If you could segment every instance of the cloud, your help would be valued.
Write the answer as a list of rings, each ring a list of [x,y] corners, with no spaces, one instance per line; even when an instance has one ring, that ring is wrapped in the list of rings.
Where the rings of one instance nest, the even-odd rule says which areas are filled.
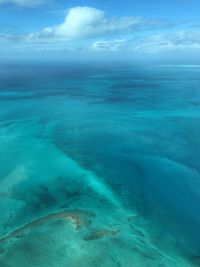
[[[127,41],[124,39],[117,39],[119,40],[115,39],[117,40],[101,41],[97,41],[93,43],[92,48],[93,51],[121,51],[125,49],[127,44]]]
[[[200,49],[200,32],[184,31],[178,31],[178,32],[167,34],[161,34],[153,35],[148,37],[144,37],[143,40],[139,40],[139,41],[135,49],[150,53],[155,53],[169,51],[187,51],[191,50],[195,51]]]
[[[184,31],[180,31],[176,33],[169,36],[169,38],[174,44],[179,45],[188,45],[199,44],[200,46],[200,31]]]
[[[111,51],[125,52],[131,54],[139,52],[140,53],[152,54],[156,54],[166,52],[174,52],[195,51],[200,50],[200,32],[179,31],[169,34],[162,34],[137,36],[133,36],[128,39],[119,39],[94,41],[90,48],[91,51],[104,52],[108,51],[113,52]]]
[[[1,33],[0,31],[0,43],[5,42],[12,42],[23,41],[24,39],[24,37],[23,36],[7,33]]]
[[[89,7],[75,7],[68,10],[67,14],[63,23],[56,25],[52,27],[46,27],[42,32],[37,35],[40,37],[45,37],[50,38],[50,37],[70,39],[70,40],[75,39],[81,39],[86,38],[97,37],[107,35],[114,35],[134,30],[135,29],[143,24],[143,20],[138,17],[130,17],[108,18],[106,17],[104,11],[95,8]]]
[[[43,4],[47,2],[47,0],[0,0],[0,5],[12,4],[22,7],[32,7],[37,6]]]

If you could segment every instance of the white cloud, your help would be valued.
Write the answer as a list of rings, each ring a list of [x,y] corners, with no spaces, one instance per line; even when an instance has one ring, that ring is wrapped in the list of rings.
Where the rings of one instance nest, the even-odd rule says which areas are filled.
[[[169,52],[187,52],[191,51],[195,52],[200,50],[200,32],[193,32],[179,31],[174,33],[168,34],[162,34],[137,36],[127,39],[120,39],[106,40],[96,41],[91,45],[90,50],[95,51],[104,51],[102,52],[111,51],[119,51],[117,52],[123,51],[130,54],[137,53],[155,54]]]
[[[92,48],[93,51],[121,51],[125,49],[127,44],[127,41],[124,39],[118,39],[120,40],[115,39],[117,40],[101,41],[97,41],[93,43]]]
[[[139,41],[135,49],[150,53],[155,53],[169,51],[187,51],[191,50],[195,51],[200,49],[200,32],[184,31],[179,31],[174,33],[168,34],[159,34],[147,37],[144,37],[143,40],[139,40]]]
[[[69,9],[67,14],[63,23],[60,24],[53,27],[49,27],[45,28],[42,32],[37,35],[43,37],[53,37],[69,39],[80,39],[92,37],[96,37],[110,34],[111,35],[127,32],[141,26],[143,22],[141,18],[135,17],[127,17],[111,18],[107,18],[102,10],[90,7],[76,7]]]
[[[12,4],[22,7],[32,7],[40,5],[48,1],[46,0],[0,0],[0,5],[11,4]]]

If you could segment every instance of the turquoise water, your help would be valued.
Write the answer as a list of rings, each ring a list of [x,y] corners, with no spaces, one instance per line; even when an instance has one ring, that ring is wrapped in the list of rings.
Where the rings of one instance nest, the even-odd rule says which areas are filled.
[[[123,64],[119,66],[100,66],[93,64],[67,65],[19,65],[7,65],[0,68],[0,248],[0,267],[64,267],[68,266],[77,267],[144,267],[200,266],[200,140],[199,136],[200,126],[200,68],[188,66],[134,66]]]

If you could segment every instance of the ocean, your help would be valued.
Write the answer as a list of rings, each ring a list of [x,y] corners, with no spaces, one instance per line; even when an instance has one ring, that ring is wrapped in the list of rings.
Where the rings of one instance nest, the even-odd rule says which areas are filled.
[[[80,267],[181,267],[200,266],[200,87],[200,66],[162,65],[135,65],[121,62],[105,65],[93,62],[87,63],[43,64],[5,64],[0,67],[0,254],[0,267]]]

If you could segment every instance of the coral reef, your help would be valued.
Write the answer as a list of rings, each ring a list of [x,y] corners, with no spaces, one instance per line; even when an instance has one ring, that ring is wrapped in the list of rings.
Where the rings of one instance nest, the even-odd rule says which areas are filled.
[[[69,221],[73,224],[75,225],[76,230],[80,229],[80,227],[89,223],[90,223],[90,219],[94,217],[96,215],[92,212],[76,209],[74,210],[66,210],[47,215],[36,220],[28,223],[16,229],[4,236],[0,238],[0,243],[2,243],[13,237],[18,237],[23,234],[26,230],[30,230],[31,229],[47,223],[50,223],[56,220],[65,220]]]

